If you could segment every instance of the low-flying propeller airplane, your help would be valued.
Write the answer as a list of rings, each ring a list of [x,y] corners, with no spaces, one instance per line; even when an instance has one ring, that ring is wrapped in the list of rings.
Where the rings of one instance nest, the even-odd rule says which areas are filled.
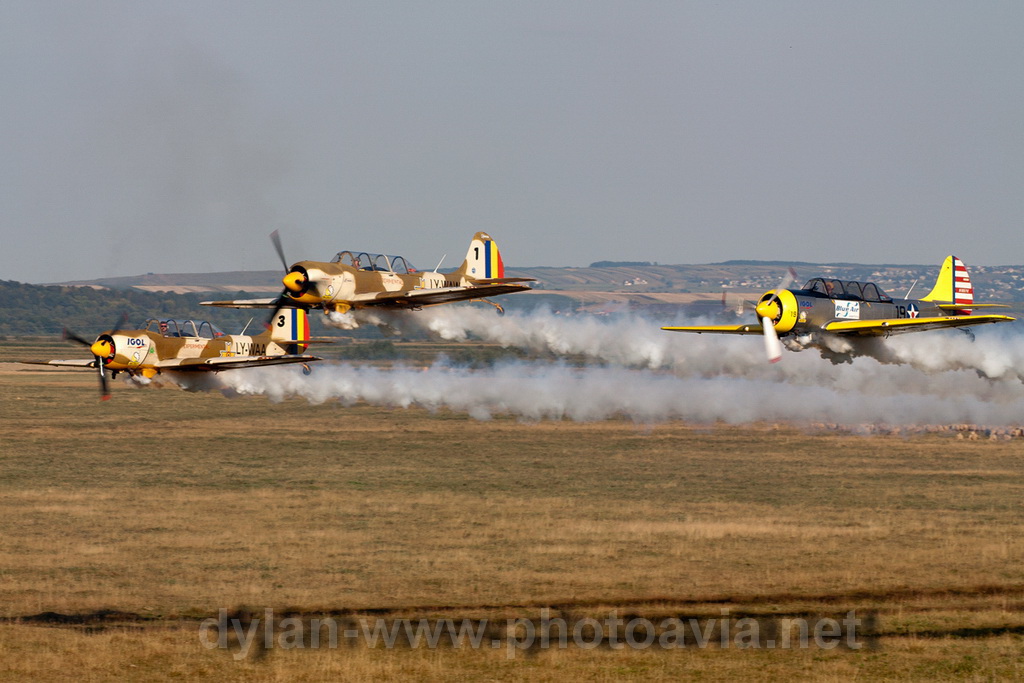
[[[966,268],[961,260],[951,255],[945,259],[934,288],[922,299],[892,298],[873,282],[860,282],[818,277],[810,280],[800,289],[788,288],[796,276],[792,269],[776,289],[767,291],[757,302],[755,310],[760,324],[662,327],[663,330],[695,333],[763,335],[769,362],[778,362],[782,355],[782,340],[793,343],[795,349],[813,345],[826,350],[829,335],[844,338],[885,337],[895,334],[933,329],[956,328],[991,323],[1012,322],[1015,318],[1003,315],[972,315],[973,309],[1006,307],[1000,304],[975,304],[972,285]]]
[[[21,361],[27,364],[67,367],[88,367],[98,369],[101,398],[106,401],[110,396],[107,380],[107,370],[114,377],[121,372],[148,380],[163,372],[212,372],[269,365],[292,363],[308,364],[321,358],[303,353],[310,342],[306,310],[282,306],[276,310],[267,330],[259,335],[227,335],[208,322],[182,321],[171,319],[149,319],[144,329],[123,329],[125,318],[91,342],[65,329],[64,337],[89,348],[93,359],[34,361]]]
[[[496,243],[487,233],[479,232],[474,235],[465,259],[458,269],[451,273],[419,272],[404,257],[355,251],[341,251],[330,262],[300,261],[288,266],[278,233],[274,231],[271,238],[286,273],[283,279],[284,291],[276,298],[201,302],[205,305],[238,308],[270,308],[288,304],[302,304],[321,309],[326,313],[346,313],[363,309],[418,310],[423,307],[459,301],[478,300],[486,301],[503,313],[503,308],[485,297],[529,290],[530,278],[506,278],[504,272],[504,265]]]

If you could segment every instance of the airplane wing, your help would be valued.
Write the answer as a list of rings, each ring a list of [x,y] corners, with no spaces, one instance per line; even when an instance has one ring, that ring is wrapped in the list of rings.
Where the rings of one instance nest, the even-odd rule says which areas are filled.
[[[1000,315],[972,315],[968,316],[960,316],[853,321],[835,321],[828,323],[822,328],[826,331],[842,335],[861,336],[880,336],[931,329],[952,328],[991,323],[1012,322],[1016,318]]]
[[[379,292],[356,295],[344,301],[356,308],[369,307],[386,307],[413,308],[451,302],[477,299],[504,294],[530,290],[531,287],[518,283],[531,279],[521,278],[502,278],[504,279],[478,280],[479,284],[469,287],[456,287],[390,292]],[[235,308],[271,308],[278,304],[277,298],[233,300],[223,301],[202,301],[201,305]]]
[[[470,281],[476,285],[501,284],[513,283],[532,282],[537,280],[533,278],[495,278],[483,279],[471,278]]]
[[[941,303],[936,306],[943,310],[948,310],[953,311],[966,309],[995,308],[1009,308],[1009,304],[977,303],[966,304],[962,303]]]
[[[678,326],[662,327],[661,330],[697,333],[751,335],[759,335],[763,334],[763,329],[761,325],[747,324],[745,325],[723,325],[701,326]]]
[[[45,365],[61,367],[82,367],[95,368],[95,359],[76,359],[74,360],[61,360],[39,361],[19,361],[23,364]]]
[[[491,284],[485,284],[469,287],[456,287],[395,292],[384,292],[354,296],[349,301],[354,307],[393,307],[412,308],[452,302],[478,299],[503,294],[531,290],[527,285],[498,281]]]
[[[234,308],[273,308],[277,303],[278,299],[276,298],[234,300],[222,301],[203,301],[200,305]],[[297,302],[288,301],[288,305],[298,305]]]
[[[215,371],[291,363],[306,363],[321,360],[321,358],[309,355],[290,355],[258,356],[231,356],[207,358],[184,358],[161,360],[155,366],[163,370],[186,371]]]

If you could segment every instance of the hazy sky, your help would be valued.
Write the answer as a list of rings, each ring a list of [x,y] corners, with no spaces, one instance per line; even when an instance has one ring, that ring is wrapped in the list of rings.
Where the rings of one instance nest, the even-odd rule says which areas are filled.
[[[735,259],[933,263],[954,252],[970,265],[1024,262],[1024,2],[915,1],[516,2],[308,2],[139,2],[0,1],[0,279],[40,282],[157,272],[280,268],[267,236],[280,228],[290,260],[327,258],[343,248],[404,254],[420,267],[457,266],[477,229],[492,232],[510,265],[583,265],[601,259],[696,263]]]

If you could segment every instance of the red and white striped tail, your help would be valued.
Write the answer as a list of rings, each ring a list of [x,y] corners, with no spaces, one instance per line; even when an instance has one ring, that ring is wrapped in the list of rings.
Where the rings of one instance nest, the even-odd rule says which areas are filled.
[[[966,267],[960,259],[953,257],[953,303],[965,305],[963,309],[958,309],[957,313],[961,315],[970,315],[972,311],[970,307],[974,302],[974,290]]]

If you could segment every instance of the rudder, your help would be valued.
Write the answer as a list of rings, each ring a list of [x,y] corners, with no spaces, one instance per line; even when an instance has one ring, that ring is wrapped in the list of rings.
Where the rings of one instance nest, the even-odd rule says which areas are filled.
[[[282,344],[287,354],[302,354],[309,346],[300,342],[310,339],[308,314],[305,309],[290,307],[281,307],[275,312],[271,322],[271,340],[279,342],[293,342],[289,344]]]
[[[504,265],[496,242],[486,232],[478,232],[474,236],[469,247],[465,261],[460,269],[465,277],[481,280],[505,278]]]
[[[944,260],[935,285],[931,291],[921,300],[926,301],[947,302],[964,305],[964,309],[957,309],[956,313],[960,315],[968,315],[972,312],[970,307],[974,302],[974,290],[965,264],[955,256],[951,255]]]

